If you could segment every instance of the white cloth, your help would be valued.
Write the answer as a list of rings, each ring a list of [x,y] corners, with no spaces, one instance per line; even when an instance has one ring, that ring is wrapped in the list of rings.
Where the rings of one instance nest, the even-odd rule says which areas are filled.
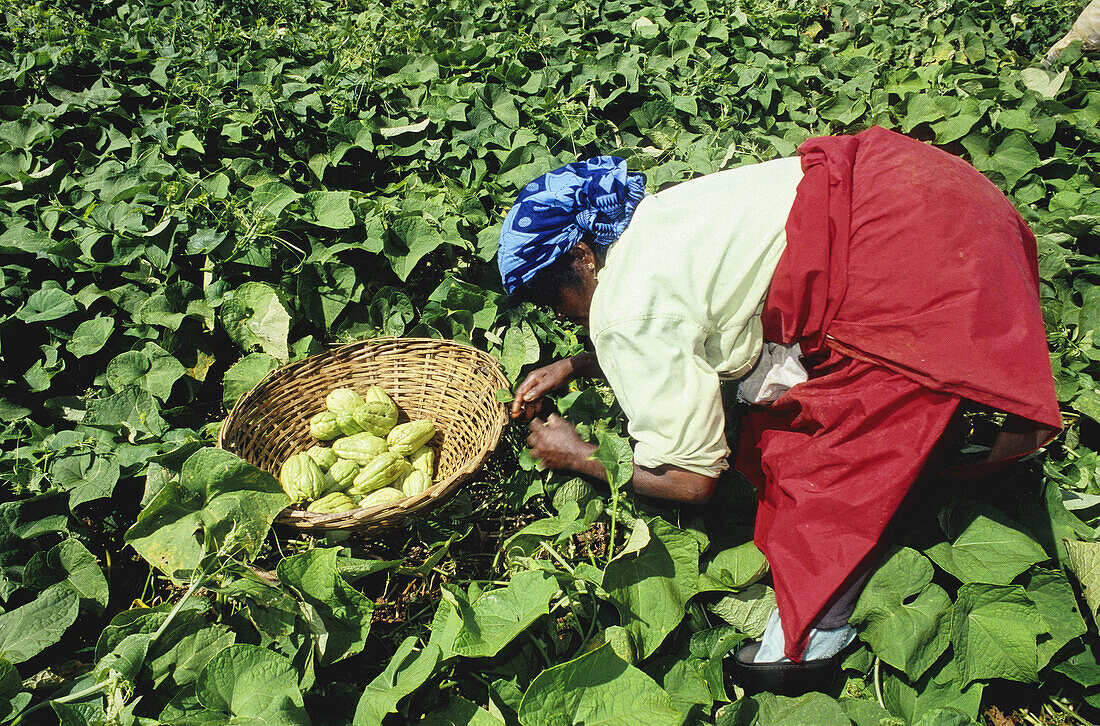
[[[832,629],[811,629],[802,657],[803,661],[827,659],[837,654],[853,641],[856,635],[855,629],[848,625]],[[761,645],[754,659],[756,663],[791,662],[784,654],[785,640],[778,608],[772,612],[761,640]]]
[[[719,379],[744,377],[756,362],[763,344],[760,314],[771,279],[786,243],[784,227],[802,175],[800,159],[792,157],[706,175],[646,197],[638,206],[626,231],[610,248],[592,300],[589,329],[599,363],[629,421],[629,433],[636,441],[634,463],[649,468],[670,464],[712,477],[725,470],[727,453]]]
[[[774,402],[793,386],[808,380],[808,374],[801,362],[802,351],[798,343],[787,345],[765,342],[757,363],[739,383],[737,394],[740,401],[750,404],[761,404]]]

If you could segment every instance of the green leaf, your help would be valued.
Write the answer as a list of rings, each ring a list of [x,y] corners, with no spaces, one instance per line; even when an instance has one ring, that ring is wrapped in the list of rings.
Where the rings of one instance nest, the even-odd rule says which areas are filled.
[[[114,320],[109,317],[98,317],[82,322],[78,325],[71,338],[66,345],[67,350],[74,356],[79,358],[97,353],[104,346],[114,330]]]
[[[596,431],[598,442],[598,447],[591,457],[603,465],[608,477],[609,484],[614,492],[630,482],[633,476],[633,453],[628,441],[614,432],[606,429],[599,429]]]
[[[306,193],[305,198],[312,210],[315,223],[321,226],[333,229],[345,229],[353,226],[355,222],[355,217],[351,207],[350,193],[345,191],[319,191]]]
[[[428,713],[420,723],[420,726],[505,726],[506,722],[475,704],[455,695],[445,709]]]
[[[729,624],[734,626],[741,632],[751,637],[760,637],[765,630],[768,620],[776,606],[775,591],[761,583],[757,583],[743,590],[729,594],[710,604],[709,609]]]
[[[947,628],[951,600],[943,589],[932,583],[933,567],[927,559],[912,549],[902,548],[890,553],[871,577],[859,599],[850,620],[853,625],[860,626],[860,636],[882,660],[904,672],[911,679],[918,679],[946,649],[949,639]]]
[[[60,456],[54,460],[49,469],[50,475],[61,487],[69,492],[69,508],[74,511],[83,503],[111,497],[121,474],[119,463],[114,457],[108,454],[95,454],[85,451],[84,452]]]
[[[73,297],[68,293],[55,287],[49,287],[35,291],[29,297],[25,305],[15,313],[15,317],[28,323],[56,320],[76,311],[77,306]]]
[[[992,154],[988,162],[980,168],[984,171],[998,171],[1005,179],[1005,191],[1011,191],[1023,176],[1039,166],[1041,160],[1034,147],[1028,139],[1026,134],[1015,130],[1000,144]]]
[[[696,594],[699,572],[700,541],[689,532],[677,528],[658,518],[649,521],[650,541],[639,551],[618,557],[606,567],[603,585],[621,615],[622,625],[632,637],[641,659],[649,657],[684,617],[686,604]]]
[[[405,249],[404,254],[389,255],[394,271],[401,281],[405,281],[422,258],[440,246],[445,241],[441,234],[420,216],[407,216],[396,219],[391,226],[392,233]]]
[[[1044,98],[1051,99],[1056,98],[1061,91],[1070,71],[1068,66],[1057,74],[1042,68],[1025,68],[1020,73],[1020,77],[1025,87],[1035,92]]]
[[[460,606],[459,611],[462,621],[462,628],[456,636],[453,648],[455,653],[469,657],[486,657],[495,655],[539,617],[548,613],[550,599],[558,589],[557,581],[549,574],[539,571],[523,571],[513,575],[507,587],[490,590],[483,593],[466,607]]]
[[[235,644],[224,649],[212,658],[198,678],[196,689],[199,702],[209,710],[230,714],[234,719],[233,723],[249,723],[243,719],[251,719],[269,726],[305,726],[311,722],[305,711],[295,668],[290,660],[268,649],[249,644]]]
[[[275,289],[263,283],[247,281],[235,290],[232,297],[221,306],[220,313],[222,321],[231,338],[245,354],[257,348],[284,363],[289,359],[288,340],[291,318]]]
[[[770,693],[763,693],[751,698],[757,703],[758,713],[756,722],[760,726],[794,726],[798,724],[812,724],[816,726],[851,726],[851,722],[838,702],[822,693],[810,693],[797,697],[787,697],[774,695]]]
[[[79,596],[81,607],[89,609],[96,616],[102,615],[108,603],[109,596],[108,583],[94,555],[77,539],[67,539],[56,545],[47,552],[40,552],[33,555],[24,568],[23,577],[24,585],[41,589],[45,589],[58,583],[63,583],[73,589]]]
[[[49,646],[58,642],[70,626],[75,622],[79,609],[79,595],[75,589],[65,584],[58,584],[48,588],[32,601],[13,610],[0,614],[0,657],[12,664],[21,663],[33,657]]]
[[[982,582],[992,584],[1007,584],[1033,564],[1047,560],[1048,556],[1039,543],[1003,513],[987,505],[973,502],[960,502],[951,505],[944,515],[945,523],[944,530],[951,542],[937,544],[924,551],[936,564],[963,582]]]
[[[167,400],[176,381],[186,373],[186,369],[177,359],[155,343],[147,343],[142,351],[128,351],[117,356],[108,364],[105,373],[108,384],[115,392],[123,390],[129,386],[136,386],[147,391],[160,401]]]
[[[769,566],[765,557],[752,540],[742,544],[719,551],[706,564],[704,573],[700,577],[700,591],[711,590],[729,590],[747,587],[767,574]]]
[[[604,726],[634,724],[650,726],[680,726],[682,718],[669,697],[649,676],[620,659],[608,644],[570,661],[544,670],[533,681],[523,696],[519,710],[519,721],[524,726],[573,726],[580,723],[586,726]]]
[[[222,404],[229,411],[240,397],[255,386],[269,373],[279,367],[279,361],[266,353],[257,352],[248,354],[231,366],[226,372],[223,378]]]
[[[205,448],[191,455],[184,464],[179,480],[169,481],[138,516],[136,522],[126,533],[125,539],[142,557],[174,579],[187,579],[207,552],[220,549],[249,558],[256,556],[276,514],[291,503],[275,478],[228,452],[219,449]]]
[[[383,672],[368,685],[360,698],[354,715],[353,726],[382,726],[384,717],[390,713],[396,713],[397,702],[421,687],[434,672],[440,660],[440,649],[431,643],[422,649],[416,649],[417,638],[411,635],[403,641]]]
[[[1047,631],[1042,618],[1022,587],[978,584],[971,583],[962,585],[952,609],[950,635],[958,664],[960,679],[965,685],[979,679],[1000,678],[1031,683],[1037,681],[1038,664],[1037,637]]]
[[[257,212],[273,218],[278,218],[287,206],[301,198],[301,195],[281,182],[271,181],[260,185],[251,194],[251,208]]]
[[[966,685],[959,679],[956,661],[946,655],[936,664],[927,670],[921,678],[911,684],[902,676],[890,672],[883,680],[882,691],[885,704],[891,713],[900,715],[909,723],[916,723],[928,712],[938,708],[952,708],[976,718],[981,702],[985,684],[977,682]]]
[[[1079,610],[1075,594],[1069,581],[1061,571],[1035,569],[1027,581],[1026,590],[1028,596],[1034,604],[1050,635],[1049,639],[1041,638],[1039,644],[1039,669],[1043,668],[1067,643],[1087,632],[1087,626]]]
[[[280,582],[295,590],[308,608],[307,619],[316,638],[321,664],[328,665],[361,651],[369,634],[374,603],[350,586],[338,573],[337,565],[338,548],[318,548],[281,560],[276,569]]]
[[[1092,542],[1080,542],[1067,538],[1063,540],[1069,559],[1068,568],[1081,585],[1084,597],[1090,609],[1095,623],[1100,612],[1100,543]]]
[[[129,433],[129,437],[132,441],[140,434],[159,436],[164,434],[169,427],[159,413],[159,407],[150,393],[135,386],[131,386],[111,396],[91,401],[88,406],[88,412],[83,421],[85,425],[119,430],[126,429]]]

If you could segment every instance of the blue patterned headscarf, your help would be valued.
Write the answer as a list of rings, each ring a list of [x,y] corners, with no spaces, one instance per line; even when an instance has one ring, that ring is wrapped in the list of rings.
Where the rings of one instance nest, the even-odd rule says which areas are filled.
[[[571,248],[586,235],[592,235],[596,251],[602,251],[619,238],[645,193],[645,175],[638,173],[628,173],[626,161],[615,157],[602,156],[569,164],[539,177],[524,187],[506,216],[501,234],[497,256],[504,288],[510,294]]]

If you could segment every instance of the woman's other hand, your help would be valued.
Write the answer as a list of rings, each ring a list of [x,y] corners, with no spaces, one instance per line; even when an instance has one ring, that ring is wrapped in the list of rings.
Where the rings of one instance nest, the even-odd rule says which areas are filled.
[[[532,457],[548,468],[580,470],[597,447],[581,439],[575,427],[556,414],[552,414],[544,421],[539,418],[532,419],[530,426],[530,432],[527,441]]]
[[[568,358],[537,369],[531,372],[517,388],[511,407],[511,415],[513,419],[522,415],[525,419],[531,419],[542,411],[543,397],[548,393],[565,385],[575,377],[574,366],[572,360]]]

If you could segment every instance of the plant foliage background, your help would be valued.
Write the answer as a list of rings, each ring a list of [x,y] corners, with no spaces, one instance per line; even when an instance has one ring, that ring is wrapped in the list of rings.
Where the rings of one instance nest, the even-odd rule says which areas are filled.
[[[383,724],[713,724],[920,725],[1083,722],[1100,706],[1096,613],[1100,605],[1100,395],[1095,378],[1100,360],[1100,80],[1096,62],[1073,47],[1048,69],[1036,62],[1080,10],[1067,0],[757,2],[540,0],[344,0],[72,0],[37,2],[0,2],[0,478],[0,722],[82,724]],[[1067,431],[1044,453],[980,482],[931,482],[912,503],[853,617],[861,631],[839,696],[745,698],[722,678],[722,660],[741,640],[758,634],[774,600],[751,539],[752,491],[732,477],[705,511],[653,508],[620,490],[630,476],[629,447],[606,388],[585,381],[556,402],[595,441],[613,482],[609,489],[537,471],[515,429],[476,483],[430,520],[380,539],[304,539],[269,527],[286,500],[272,477],[211,446],[225,409],[269,370],[338,342],[379,335],[445,336],[494,352],[513,381],[534,364],[579,351],[583,340],[539,310],[506,306],[492,262],[500,219],[520,185],[557,165],[602,152],[625,156],[657,189],[695,175],[791,153],[808,136],[861,130],[875,123],[903,131],[963,155],[1007,192],[1038,234],[1043,306]],[[981,455],[992,417],[975,412],[958,431],[958,456]]]

